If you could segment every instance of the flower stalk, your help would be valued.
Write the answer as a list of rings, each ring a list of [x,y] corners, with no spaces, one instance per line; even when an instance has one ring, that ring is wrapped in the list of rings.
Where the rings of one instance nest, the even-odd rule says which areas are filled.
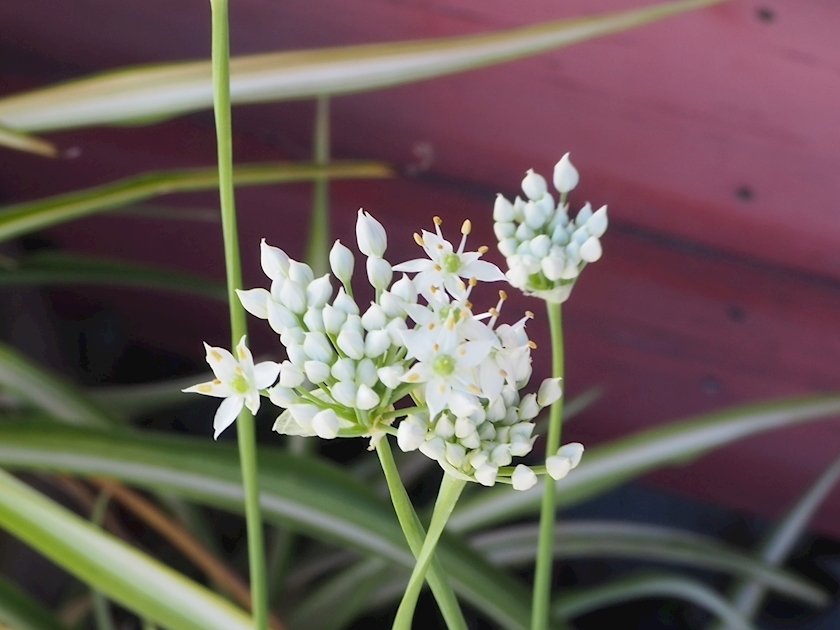
[[[219,174],[219,187],[232,342],[232,347],[245,336],[247,330],[245,312],[235,291],[242,287],[242,280],[237,231],[232,171],[233,166],[230,92],[228,6],[227,0],[210,0],[212,17],[212,74]],[[239,413],[237,425],[238,443],[245,498],[245,507],[252,601],[251,606],[255,630],[266,630],[268,626],[268,612],[264,547],[257,481],[257,461],[254,419],[249,410],[245,408]]]
[[[549,611],[551,592],[551,582],[553,558],[553,535],[556,512],[556,492],[554,480],[549,478],[545,482],[541,506],[532,606],[531,630],[547,630],[549,626]],[[562,378],[564,374],[564,356],[561,309],[560,303],[546,302],[550,328],[552,355],[552,374],[554,378]],[[558,452],[561,437],[563,398],[561,395],[550,407],[548,431],[546,442],[546,456]]]

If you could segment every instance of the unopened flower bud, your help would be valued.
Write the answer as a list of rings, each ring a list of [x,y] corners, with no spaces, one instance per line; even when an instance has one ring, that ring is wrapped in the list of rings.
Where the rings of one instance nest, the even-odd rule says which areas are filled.
[[[340,381],[332,386],[330,389],[330,393],[334,400],[343,406],[351,408],[356,405],[357,387],[353,381]]]
[[[284,283],[280,293],[281,300],[282,304],[292,312],[299,315],[303,313],[306,309],[306,297],[304,289],[297,283],[290,280]]]
[[[605,204],[595,212],[594,212],[592,216],[585,221],[585,226],[589,234],[594,237],[599,238],[604,234],[608,226],[607,207]]]
[[[401,298],[408,304],[415,304],[417,301],[417,291],[416,286],[412,280],[405,274],[403,274],[402,278],[395,283],[391,288],[391,293]]]
[[[496,222],[494,225],[494,232],[496,236],[497,240],[501,241],[514,235],[516,230],[516,225],[512,222]]]
[[[372,388],[377,384],[378,380],[376,365],[370,358],[360,360],[356,368],[356,382],[360,385],[365,385]]]
[[[331,367],[331,375],[338,381],[353,381],[355,378],[355,361],[350,358],[344,357],[336,360]],[[355,392],[354,390],[353,396],[355,396]]]
[[[541,269],[546,278],[552,282],[558,280],[561,276],[565,266],[565,259],[549,256],[541,259]]]
[[[362,316],[361,320],[363,328],[368,331],[382,329],[385,327],[388,322],[386,315],[382,307],[373,302]]]
[[[547,188],[546,180],[540,175],[534,172],[533,169],[529,169],[525,177],[522,182],[522,189],[526,196],[531,200],[536,200],[542,197],[542,195],[546,193]]]
[[[577,467],[581,460],[584,449],[583,445],[577,442],[573,442],[562,446],[557,452],[557,456],[568,457],[571,461],[572,468]]]
[[[331,409],[324,409],[313,416],[311,422],[311,426],[318,436],[324,439],[332,439],[336,438],[338,434],[339,424],[336,413]]]
[[[354,268],[354,257],[352,251],[341,243],[340,240],[336,240],[329,254],[329,263],[335,277],[344,284],[350,284]]]
[[[413,416],[407,416],[400,424],[397,430],[397,440],[399,448],[404,452],[408,452],[416,450],[425,442],[426,430],[420,419]]]
[[[456,468],[461,468],[465,461],[466,451],[464,447],[459,444],[449,442],[445,444],[445,458],[449,464]]]
[[[280,387],[292,388],[300,386],[304,380],[304,374],[299,368],[289,361],[285,361],[280,365],[279,380]]]
[[[322,313],[322,317],[325,331],[332,335],[337,335],[340,331],[348,315],[343,311],[328,304],[324,306]]]
[[[356,397],[356,405],[358,409],[365,411],[372,409],[378,405],[380,401],[379,396],[369,387],[367,385],[361,384],[358,389]]]
[[[578,183],[579,179],[579,175],[577,170],[571,163],[569,157],[569,153],[566,153],[554,167],[553,182],[556,189],[562,193],[567,193],[574,189]]]
[[[582,209],[578,213],[575,218],[575,225],[579,227],[583,226],[593,215],[591,204],[588,202],[586,202]]]
[[[289,264],[288,275],[289,279],[305,288],[314,280],[314,275],[311,268],[307,264],[290,259]]]
[[[264,239],[261,240],[261,265],[264,272],[272,281],[280,280],[286,278],[288,274],[289,264],[290,259],[284,251],[278,248],[268,245]]]
[[[323,317],[323,311],[320,309],[309,307],[303,317],[303,321],[307,329],[310,331],[325,332],[325,327]]]
[[[310,307],[319,309],[324,307],[332,294],[332,286],[330,282],[330,276],[326,273],[325,275],[309,283],[306,289],[307,303]]]
[[[497,194],[494,206],[493,215],[494,221],[506,223],[514,221],[514,206],[501,194]]]
[[[392,266],[383,258],[370,256],[367,260],[366,265],[368,278],[370,283],[375,289],[382,290],[387,289],[391,281],[393,274]]]
[[[558,378],[548,378],[542,381],[537,396],[537,401],[540,407],[546,407],[554,403],[560,398],[562,391],[560,384],[561,378],[557,377]]]
[[[600,242],[596,237],[589,237],[581,246],[579,252],[580,258],[588,263],[595,262],[601,258],[603,252]]]
[[[304,363],[304,369],[307,379],[314,384],[324,383],[330,376],[330,366],[327,364],[320,361],[313,361],[311,360]]]
[[[377,374],[382,383],[387,387],[391,389],[394,389],[399,386],[401,379],[404,374],[404,370],[401,367],[395,366],[386,366],[378,369]]]
[[[358,213],[356,227],[356,233],[359,249],[365,256],[379,258],[383,257],[387,246],[387,237],[383,226],[368,213],[360,209]]]
[[[391,338],[388,330],[375,330],[367,333],[365,337],[365,356],[372,358],[378,357],[385,353],[391,346]]]
[[[309,358],[316,361],[320,361],[326,363],[331,363],[334,356],[333,348],[329,340],[324,333],[317,332],[306,332],[303,345],[304,350]]]
[[[528,467],[519,463],[519,465],[517,465],[511,478],[512,483],[514,490],[524,491],[529,489],[537,483],[537,475]]]
[[[533,201],[527,203],[524,209],[525,225],[526,225],[533,230],[538,230],[545,224],[545,218],[543,212]]]
[[[478,466],[475,471],[474,475],[477,481],[483,485],[489,487],[494,485],[495,483],[498,472],[498,466],[493,464],[485,463]]]
[[[364,358],[364,339],[359,331],[346,328],[343,328],[337,338],[336,342],[339,349],[350,358],[358,360]]]
[[[256,288],[249,290],[236,290],[237,295],[244,309],[253,315],[261,319],[268,319],[267,303],[270,298],[269,292],[261,288]]]
[[[530,241],[530,250],[532,255],[538,259],[544,258],[548,253],[551,247],[551,240],[544,234],[539,234]]]
[[[293,389],[281,386],[282,385],[276,385],[268,390],[269,398],[273,404],[281,408],[287,408],[290,406],[299,402],[299,398]]]
[[[343,311],[349,315],[358,315],[359,309],[353,298],[351,297],[345,292],[342,286],[338,291],[336,297],[333,301],[333,306],[338,309]]]

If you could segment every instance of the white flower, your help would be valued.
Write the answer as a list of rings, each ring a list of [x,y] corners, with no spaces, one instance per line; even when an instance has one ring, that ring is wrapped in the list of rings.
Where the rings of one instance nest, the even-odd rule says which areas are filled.
[[[548,378],[543,381],[540,386],[537,397],[538,402],[541,407],[546,407],[552,404],[559,399],[562,394],[562,390],[559,383],[560,383],[561,378],[557,377],[558,378]]]
[[[181,391],[224,398],[215,415],[213,426],[215,440],[228,427],[233,423],[244,405],[255,415],[260,408],[260,396],[259,391],[272,385],[277,379],[280,367],[277,363],[269,361],[262,362],[255,365],[250,351],[245,344],[246,339],[244,335],[236,347],[237,358],[224,348],[214,347],[205,344],[206,358],[216,378],[212,381],[195,385]]]
[[[440,228],[441,220],[438,216],[434,220],[436,233],[431,233],[424,230],[421,235],[415,234],[415,241],[422,247],[430,259],[414,259],[392,267],[396,271],[417,273],[413,281],[423,293],[428,287],[445,288],[454,298],[463,298],[467,293],[467,285],[462,279],[485,282],[505,280],[504,274],[494,264],[478,259],[487,251],[486,247],[479,248],[478,252],[464,252],[467,236],[471,230],[470,220],[464,222],[461,229],[462,237],[458,250],[454,251],[452,244],[443,238]]]
[[[359,250],[366,256],[372,257],[383,258],[387,245],[387,237],[383,226],[368,213],[359,208],[357,219],[356,228],[356,233]]]
[[[471,394],[476,394],[480,392],[473,375],[473,368],[482,362],[488,355],[492,346],[487,341],[461,341],[456,333],[443,326],[432,330],[425,328],[402,332],[402,337],[410,356],[418,359],[401,379],[407,383],[425,383],[425,398],[429,413],[432,418],[445,408],[453,391],[461,391]]]
[[[350,284],[354,268],[354,257],[350,249],[341,244],[340,240],[336,240],[329,254],[329,258],[330,266],[336,278],[344,284]]]

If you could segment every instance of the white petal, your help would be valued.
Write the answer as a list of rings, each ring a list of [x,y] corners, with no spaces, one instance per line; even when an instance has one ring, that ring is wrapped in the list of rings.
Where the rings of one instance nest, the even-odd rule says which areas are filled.
[[[334,439],[338,434],[339,425],[337,416],[332,409],[326,409],[317,413],[312,419],[311,425],[316,434],[323,439]]]
[[[243,406],[244,402],[243,398],[238,396],[232,396],[224,400],[216,411],[213,424],[214,432],[214,439],[217,439],[219,435],[235,421]]]
[[[452,390],[450,385],[445,380],[438,378],[429,380],[426,384],[425,391],[426,401],[430,416],[433,418],[446,407]]]
[[[231,391],[227,383],[224,383],[217,380],[202,383],[180,390],[186,393],[196,393],[216,397],[226,398],[231,395]]]
[[[397,430],[397,440],[399,448],[405,452],[413,451],[419,448],[425,441],[426,431],[425,427],[421,425],[419,420],[415,421],[410,421],[415,417],[409,416],[401,422]]]
[[[358,389],[356,396],[356,406],[362,410],[369,410],[375,407],[379,404],[380,400],[379,396],[369,387],[367,385],[361,384]]]
[[[557,452],[557,456],[560,456],[569,458],[571,462],[571,468],[575,468],[581,460],[584,449],[582,444],[574,442],[575,443],[569,443],[561,447]]]
[[[434,270],[434,264],[431,260],[425,259],[413,259],[393,266],[394,271],[410,273],[416,273],[428,270]]]
[[[572,468],[571,461],[568,457],[563,457],[555,455],[547,458],[545,463],[546,469],[550,477],[555,480],[559,480],[565,477]]]
[[[346,381],[342,381],[337,383],[330,388],[330,394],[340,405],[351,408],[356,405],[357,387],[354,382]]]
[[[259,363],[254,366],[254,387],[258,390],[266,389],[275,383],[279,374],[280,366],[277,362],[265,361]]]
[[[245,393],[244,398],[245,405],[253,416],[259,411],[261,395],[255,389],[251,389]]]
[[[212,347],[205,343],[206,356],[206,360],[209,365],[218,379],[224,382],[231,380],[236,374],[235,370],[238,365],[237,361],[227,349],[219,347]]]
[[[289,267],[289,257],[284,251],[278,248],[268,245],[264,239],[261,240],[261,265],[265,274],[273,281],[282,279],[285,280]]]
[[[474,474],[475,477],[478,482],[485,486],[493,486],[495,483],[498,471],[498,465],[484,463],[478,466]]]
[[[562,391],[560,384],[561,378],[550,378],[543,380],[538,391],[537,400],[540,407],[545,407],[551,405],[560,398]]]

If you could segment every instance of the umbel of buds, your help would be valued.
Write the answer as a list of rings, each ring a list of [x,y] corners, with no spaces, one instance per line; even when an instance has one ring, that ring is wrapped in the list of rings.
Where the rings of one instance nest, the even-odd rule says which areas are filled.
[[[535,346],[524,330],[531,313],[512,324],[498,323],[506,292],[486,312],[475,314],[470,299],[479,282],[504,281],[505,275],[493,264],[480,259],[488,248],[465,251],[471,224],[465,220],[457,248],[443,237],[440,218],[434,218],[434,231],[413,235],[427,256],[392,266],[385,258],[387,236],[382,224],[360,209],[356,226],[357,246],[366,259],[364,268],[375,299],[366,305],[356,302],[352,285],[356,258],[351,250],[336,240],[329,257],[332,273],[316,279],[310,267],[262,241],[261,262],[271,287],[237,292],[243,306],[251,314],[266,321],[279,336],[288,357],[281,363],[266,362],[255,365],[243,341],[238,350],[239,363],[223,349],[208,348],[208,358],[218,379],[188,390],[224,398],[217,423],[217,434],[231,423],[244,404],[254,413],[259,407],[259,393],[284,410],[273,425],[277,433],[333,439],[339,437],[368,437],[373,447],[385,434],[394,434],[403,451],[420,450],[453,476],[490,486],[500,481],[523,491],[537,482],[536,472],[524,464],[513,465],[513,458],[527,455],[532,449],[535,416],[562,396],[559,379],[545,379],[537,393],[522,393],[531,376],[531,351]],[[577,462],[573,453],[558,453],[548,472],[553,476],[567,473]],[[342,285],[335,292],[333,277]],[[402,275],[394,282],[394,271]]]
[[[562,302],[568,299],[574,284],[586,264],[597,261],[602,255],[600,240],[608,225],[606,205],[593,212],[588,201],[572,220],[569,216],[569,207],[565,197],[578,184],[579,176],[566,153],[555,166],[553,180],[554,186],[561,195],[557,205],[548,190],[545,178],[529,169],[521,184],[526,200],[518,196],[512,203],[499,193],[494,206],[494,231],[499,241],[498,249],[505,256],[508,267],[507,278],[511,285],[530,295],[536,296],[550,302]]]

